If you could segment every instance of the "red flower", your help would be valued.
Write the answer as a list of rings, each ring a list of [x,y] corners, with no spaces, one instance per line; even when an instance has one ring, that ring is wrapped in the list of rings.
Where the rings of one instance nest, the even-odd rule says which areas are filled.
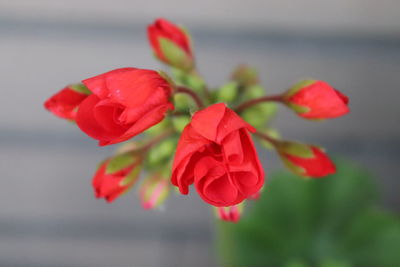
[[[193,67],[193,58],[190,39],[187,33],[182,29],[174,24],[170,22],[165,19],[158,19],[152,24],[148,26],[148,38],[155,54],[160,60],[167,64],[183,69],[189,69]]]
[[[79,104],[89,95],[82,92],[77,91],[73,85],[66,87],[49,98],[44,104],[45,108],[51,112],[55,115],[61,118],[71,120],[75,120]],[[80,86],[79,84],[75,86]]]
[[[93,138],[99,140],[99,145],[106,145],[113,144],[127,140],[140,133],[163,120],[165,114],[168,109],[173,109],[173,105],[168,101],[172,90],[170,84],[155,71],[132,68],[121,68],[105,73],[83,81],[83,82],[93,94],[86,98],[80,105],[76,119],[77,123],[81,130]]]
[[[221,207],[236,205],[259,191],[264,183],[264,173],[249,133],[256,130],[239,117],[236,113],[221,103],[212,105],[194,114],[192,120],[185,128],[180,138],[174,160],[172,171],[172,184],[179,187],[181,194],[188,194],[188,186],[194,183],[197,191],[204,201],[214,206]]]
[[[217,214],[218,218],[224,221],[231,222],[235,222],[235,223],[239,221],[243,210],[243,206],[241,204],[237,205],[228,207],[220,207],[216,208],[217,210]]]
[[[102,164],[94,175],[92,183],[97,198],[104,198],[108,203],[113,201],[132,187],[138,179],[140,170],[140,160],[134,159],[132,163],[116,170],[113,166],[112,159],[109,159]]]
[[[336,168],[333,162],[329,158],[323,151],[323,150],[315,146],[302,144],[293,142],[288,142],[284,141],[277,145],[278,152],[281,157],[283,161],[290,170],[299,175],[307,177],[312,177],[317,178],[326,176],[332,174],[336,173]]]
[[[309,81],[304,81],[298,84],[288,91],[285,97],[286,103],[297,112],[299,116],[308,119],[325,119],[338,117],[347,114],[349,111],[348,105],[349,101],[348,97],[332,87],[327,83],[322,81],[307,80]]]

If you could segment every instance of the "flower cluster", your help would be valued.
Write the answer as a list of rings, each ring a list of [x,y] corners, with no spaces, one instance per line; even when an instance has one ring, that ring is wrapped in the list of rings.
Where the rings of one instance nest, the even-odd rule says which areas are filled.
[[[253,141],[253,136],[264,146],[277,152],[286,167],[300,176],[312,178],[324,177],[335,172],[335,166],[321,147],[282,139],[276,130],[270,127],[270,121],[277,109],[277,103],[292,109],[301,119],[320,120],[342,116],[349,112],[347,97],[324,81],[316,80],[301,81],[279,95],[266,95],[255,69],[242,65],[234,70],[230,81],[220,87],[210,90],[197,70],[190,37],[186,30],[164,19],[158,19],[148,27],[148,38],[156,58],[170,67],[171,75],[163,72],[129,67],[113,70],[84,80],[78,84],[69,85],[48,99],[44,104],[45,108],[60,118],[75,122],[78,127],[102,146],[124,142],[115,154],[101,163],[93,178],[93,185],[96,197],[112,202],[138,183],[140,200],[144,209],[152,209],[161,205],[168,196],[172,186],[176,186],[181,194],[188,194],[192,184],[202,200],[214,207],[216,216],[222,220],[235,222],[239,220],[246,200],[258,199],[264,185],[265,175]],[[141,170],[148,176],[140,181]],[[134,141],[130,139],[140,134]]]

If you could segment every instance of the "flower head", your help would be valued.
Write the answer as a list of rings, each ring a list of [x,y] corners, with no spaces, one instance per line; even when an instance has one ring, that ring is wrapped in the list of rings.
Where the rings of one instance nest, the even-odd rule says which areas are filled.
[[[194,183],[197,191],[205,202],[218,207],[224,207],[236,205],[260,190],[264,183],[264,173],[251,138],[249,132],[255,129],[244,121],[234,112],[221,103],[212,105],[194,114],[191,121],[185,128],[179,141],[174,160],[172,172],[172,184],[179,187],[181,194],[188,194],[188,186]]]
[[[306,80],[297,84],[284,95],[284,102],[302,117],[308,119],[324,119],[340,117],[348,113],[349,111],[348,105],[349,101],[348,97],[332,87],[327,83],[323,81],[313,80]]]
[[[316,178],[323,177],[332,174],[336,172],[336,168],[334,164],[324,152],[322,149],[316,146],[308,145],[294,142],[282,141],[276,145],[277,150],[281,158],[287,167],[292,171],[297,174],[301,176]]]
[[[169,100],[172,90],[171,85],[156,71],[132,68],[117,69],[85,80],[83,82],[93,94],[86,98],[80,105],[76,118],[79,128],[92,138],[99,140],[99,145],[106,145],[118,143],[129,139],[141,133],[145,130],[158,123],[164,118],[165,114],[168,109],[173,109],[173,105]]]
[[[142,160],[140,156],[126,154],[117,156],[102,163],[95,174],[93,178],[92,184],[97,198],[104,198],[108,203],[113,201],[132,187],[138,179],[140,171],[140,164]]]
[[[192,68],[194,63],[190,39],[189,35],[181,28],[165,19],[159,18],[154,23],[148,26],[148,38],[153,49],[155,56],[166,64],[171,65],[178,68],[187,70]]]

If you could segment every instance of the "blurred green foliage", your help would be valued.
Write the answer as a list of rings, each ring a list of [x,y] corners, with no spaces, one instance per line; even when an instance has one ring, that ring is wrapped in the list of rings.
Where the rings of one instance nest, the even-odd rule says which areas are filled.
[[[376,206],[378,198],[376,185],[370,175],[365,171],[341,160],[337,165],[337,174],[321,179],[304,179],[288,173],[282,172],[271,175],[260,200],[256,202],[238,224],[222,222],[218,223],[218,247],[222,266],[237,267],[266,267],[270,266],[278,267],[400,267],[400,221],[398,217],[382,210]]]

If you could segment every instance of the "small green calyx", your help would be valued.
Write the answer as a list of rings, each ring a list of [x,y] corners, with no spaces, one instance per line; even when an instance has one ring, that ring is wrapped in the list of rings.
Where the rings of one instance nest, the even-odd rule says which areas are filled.
[[[307,171],[303,168],[294,164],[285,157],[284,155],[280,154],[279,154],[281,159],[284,164],[289,170],[295,174],[299,175],[300,176],[307,177],[306,172]]]
[[[167,63],[177,68],[184,70],[189,70],[193,68],[193,61],[190,55],[180,47],[173,42],[168,39],[160,37],[159,42],[162,53],[165,58]]]
[[[286,102],[286,105],[295,112],[299,114],[306,113],[310,111],[311,109],[308,107],[303,106],[291,103],[292,102]]]
[[[314,153],[311,146],[305,144],[294,142],[284,141],[280,141],[276,146],[279,153],[298,157],[303,158],[312,158],[314,157]]]
[[[136,166],[138,167],[133,168],[129,174],[122,180],[121,179],[120,185],[122,186],[126,186],[131,184],[132,185],[138,180],[141,169],[141,167],[140,166]]]
[[[121,154],[114,157],[108,162],[105,172],[107,174],[112,174],[117,172],[123,169],[128,167],[133,164],[134,164],[137,159],[133,156],[129,154]]]
[[[84,84],[80,83],[76,84],[74,84],[69,86],[70,89],[76,92],[88,95],[92,94],[92,93]]]
[[[290,88],[285,94],[285,98],[288,98],[292,96],[300,90],[311,85],[317,81],[312,79],[306,79],[308,80],[303,80],[297,83]]]

